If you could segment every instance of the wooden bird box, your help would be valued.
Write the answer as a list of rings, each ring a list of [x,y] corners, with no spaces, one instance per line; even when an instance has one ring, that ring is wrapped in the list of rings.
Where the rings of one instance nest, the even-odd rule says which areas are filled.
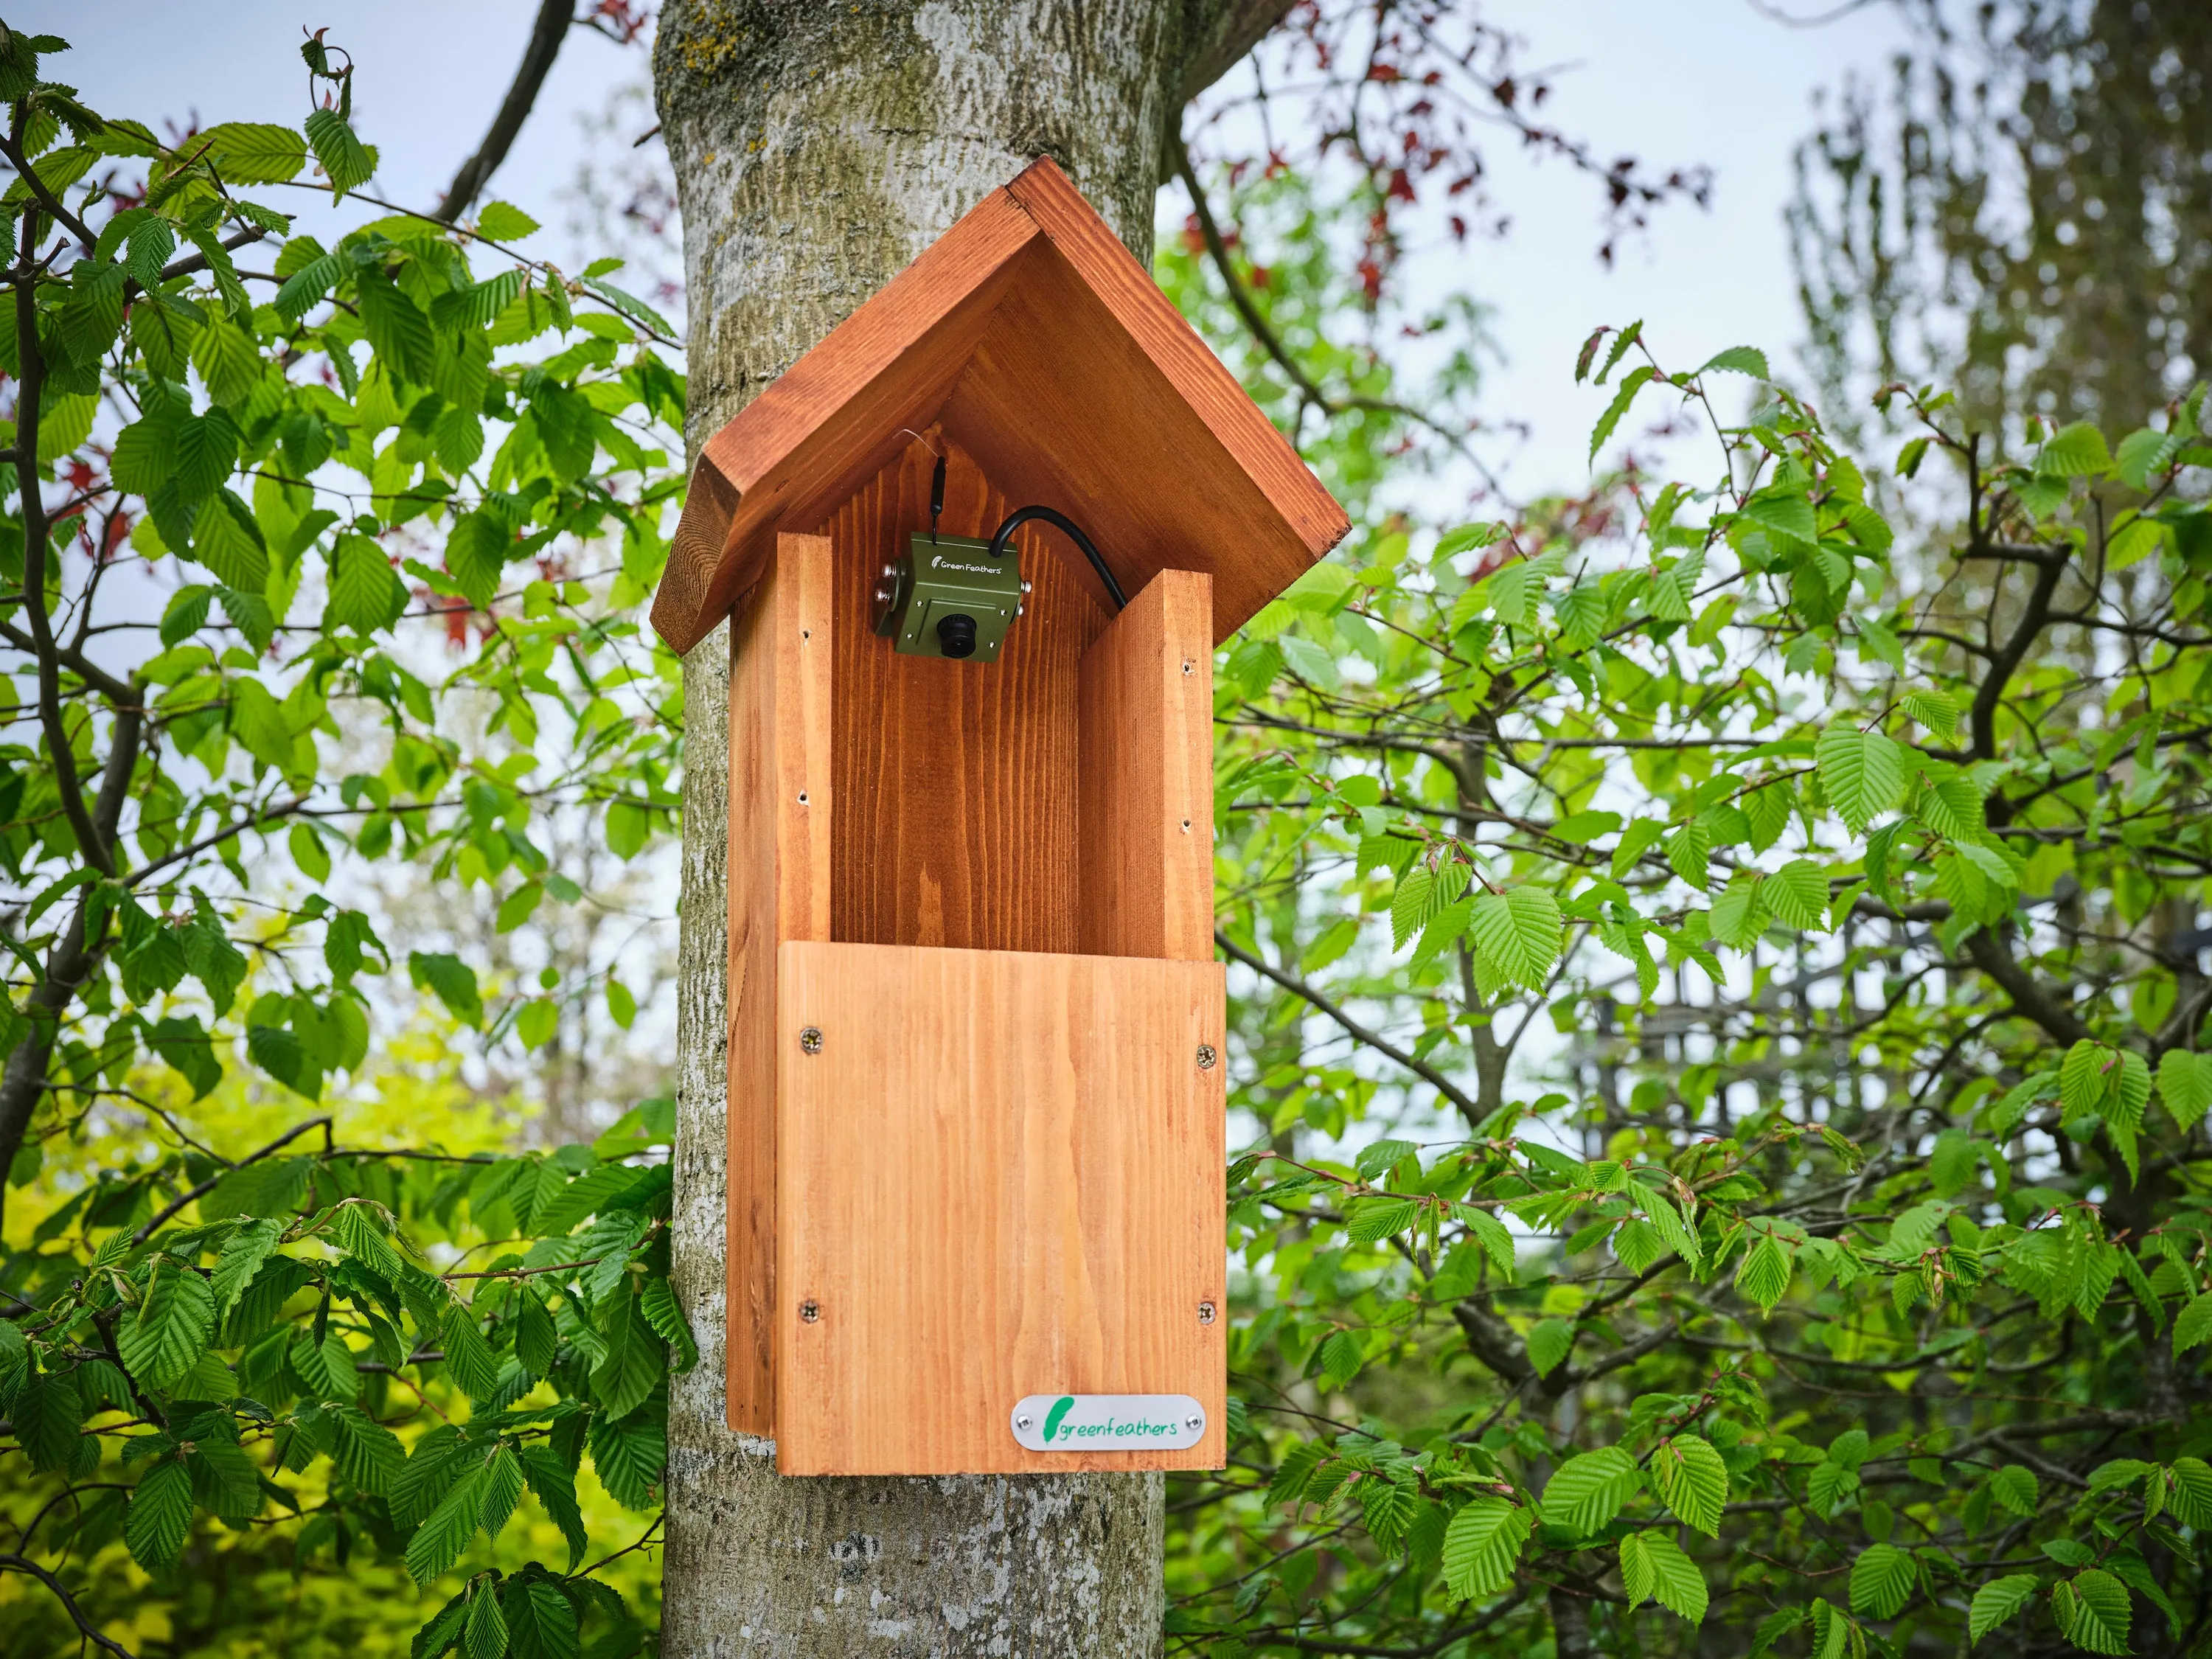
[[[703,446],[652,618],[664,639],[686,651],[733,611],[730,692],[727,1358],[731,1427],[774,1439],[784,1474],[915,1474],[1217,1467],[1224,1461],[1224,984],[1212,942],[1212,649],[1345,534],[1343,512],[1059,170],[1042,160],[977,206]],[[1027,591],[994,660],[946,660],[876,632],[883,574],[926,532],[942,461],[941,537],[989,538],[1015,507],[1045,505],[1085,530],[1129,600],[1122,611],[1062,532],[1032,522],[1012,538]]]

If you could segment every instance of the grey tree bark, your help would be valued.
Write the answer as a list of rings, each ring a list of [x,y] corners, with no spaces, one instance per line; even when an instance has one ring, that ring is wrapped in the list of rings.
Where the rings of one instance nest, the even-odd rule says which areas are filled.
[[[1287,8],[1283,0],[674,0],[663,9],[654,56],[655,91],[683,209],[690,328],[688,439],[695,448],[980,199],[1041,155],[1050,154],[1139,257],[1148,258],[1165,141],[1186,100],[1232,64]],[[673,1656],[1111,1656],[1128,1659],[1161,1651],[1163,1494],[1158,1475],[781,1480],[769,1443],[731,1434],[723,1411],[727,628],[698,645],[685,663],[687,751],[682,878],[674,1277],[702,1354],[671,1394],[662,1650]]]

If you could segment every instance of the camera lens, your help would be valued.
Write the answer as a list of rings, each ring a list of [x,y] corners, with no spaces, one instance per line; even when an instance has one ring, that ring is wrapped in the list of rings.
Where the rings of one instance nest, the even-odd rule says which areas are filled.
[[[942,656],[952,659],[965,659],[974,654],[977,641],[976,624],[974,617],[964,613],[951,613],[943,617],[937,623],[936,633]]]

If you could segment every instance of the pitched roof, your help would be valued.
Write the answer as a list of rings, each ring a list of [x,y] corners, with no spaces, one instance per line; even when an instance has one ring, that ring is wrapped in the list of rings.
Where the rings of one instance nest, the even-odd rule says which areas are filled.
[[[1131,596],[1163,568],[1211,573],[1217,637],[1225,637],[1342,538],[1346,514],[1056,166],[1042,158],[970,210],[897,276],[798,361],[702,447],[651,618],[661,637],[682,652],[708,634],[763,572],[778,532],[811,532],[902,448],[901,433],[938,423],[1016,503],[1053,506],[1084,526]]]

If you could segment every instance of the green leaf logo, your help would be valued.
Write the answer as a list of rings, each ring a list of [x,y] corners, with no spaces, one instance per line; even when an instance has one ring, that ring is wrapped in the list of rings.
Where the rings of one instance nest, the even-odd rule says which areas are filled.
[[[1043,1424],[1042,1437],[1046,1445],[1051,1443],[1064,1419],[1073,1408],[1075,1402],[1073,1396],[1062,1396],[1051,1407]]]

